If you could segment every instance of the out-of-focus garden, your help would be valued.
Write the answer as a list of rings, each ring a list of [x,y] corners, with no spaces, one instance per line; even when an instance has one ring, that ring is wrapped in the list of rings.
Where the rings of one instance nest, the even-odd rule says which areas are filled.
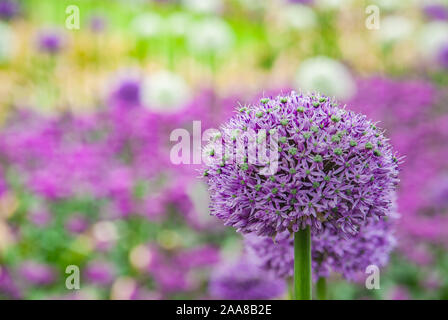
[[[364,282],[367,275],[361,270],[357,281],[347,282],[334,272],[327,283],[330,299],[448,299],[448,1],[319,0],[0,0],[0,299],[174,299],[287,298],[287,285],[281,280],[272,278],[250,264],[242,236],[210,215],[208,191],[197,164],[174,164],[169,157],[174,143],[169,136],[174,129],[184,128],[193,134],[193,121],[200,121],[200,131],[219,127],[240,105],[292,90],[318,91],[344,102],[348,108],[365,114],[382,126],[395,149],[404,156],[397,199],[398,219],[395,248],[381,272],[381,289],[368,290]],[[81,278],[79,291],[66,288],[67,266],[79,266]]]

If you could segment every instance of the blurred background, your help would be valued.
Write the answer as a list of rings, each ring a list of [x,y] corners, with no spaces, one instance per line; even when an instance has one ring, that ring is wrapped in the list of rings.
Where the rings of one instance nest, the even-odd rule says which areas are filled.
[[[381,290],[366,290],[362,275],[359,282],[348,283],[335,274],[330,280],[329,294],[332,299],[448,299],[448,1],[382,0],[0,0],[0,299],[205,299],[226,297],[214,284],[228,271],[242,287],[245,281],[265,281],[264,274],[250,271],[250,280],[244,279],[246,270],[234,266],[244,254],[241,235],[209,215],[207,190],[196,165],[174,165],[170,160],[170,132],[179,127],[192,132],[193,121],[201,121],[201,130],[219,127],[239,105],[291,90],[318,90],[347,104],[347,108],[362,112],[378,122],[400,154],[405,155],[397,201],[401,217],[397,232],[397,245],[386,268],[381,269]],[[80,268],[80,290],[69,290],[66,286],[66,269],[70,264]],[[267,298],[287,298],[285,284],[278,284],[278,290]]]

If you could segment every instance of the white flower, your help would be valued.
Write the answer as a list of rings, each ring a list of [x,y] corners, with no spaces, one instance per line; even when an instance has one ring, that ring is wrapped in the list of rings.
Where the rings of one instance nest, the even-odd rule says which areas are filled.
[[[12,29],[7,24],[0,22],[0,63],[8,62],[11,58],[13,53],[14,43],[14,34]]]
[[[217,18],[206,18],[197,22],[196,22],[189,28],[187,36],[187,41],[190,49],[194,52],[203,54],[216,53],[223,53],[229,50],[234,45],[234,35],[233,31],[230,27],[224,20]]]
[[[142,100],[144,106],[151,110],[159,112],[171,112],[180,110],[191,100],[191,92],[190,88],[184,80],[179,75],[165,71],[160,71],[149,76],[143,81]]]
[[[407,18],[400,16],[387,16],[380,21],[379,38],[382,43],[387,44],[397,42],[408,38],[412,35],[414,28],[414,24]]]
[[[342,63],[324,56],[319,56],[303,61],[300,65],[296,77],[296,85],[300,90],[314,92],[318,92],[330,96],[334,96],[339,99],[346,100],[353,96],[356,90],[356,85],[349,71]]]
[[[311,28],[316,25],[316,16],[314,12],[310,7],[299,4],[294,5],[289,5],[282,8],[282,12],[281,16],[282,20],[286,23],[291,27],[298,30],[303,30]]]
[[[170,33],[175,36],[184,36],[188,27],[191,22],[191,20],[190,16],[184,13],[174,13],[167,18],[167,27]]]
[[[184,7],[193,12],[200,13],[218,13],[222,8],[222,0],[182,0],[182,3]]]
[[[351,2],[351,0],[316,0],[316,6],[326,9],[338,9],[338,8],[342,9],[345,7],[349,6]]]
[[[419,33],[417,38],[418,42],[418,47],[421,53],[425,59],[436,59],[441,49],[448,45],[448,23],[446,22],[436,21],[438,22],[430,22],[423,26]]]
[[[140,15],[139,15],[132,20],[131,25],[132,29],[139,37],[146,38],[157,36],[164,31],[164,23],[162,18],[158,14],[152,13],[145,13]]]

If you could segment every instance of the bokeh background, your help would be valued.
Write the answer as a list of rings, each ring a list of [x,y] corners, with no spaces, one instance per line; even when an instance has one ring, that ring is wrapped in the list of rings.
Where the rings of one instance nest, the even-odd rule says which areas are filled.
[[[192,131],[193,121],[201,121],[201,130],[219,127],[239,105],[290,90],[317,90],[336,97],[351,109],[367,114],[383,127],[395,148],[405,157],[397,201],[401,218],[397,228],[397,245],[386,268],[381,268],[381,290],[366,290],[362,274],[358,283],[348,283],[335,274],[330,280],[329,294],[332,299],[448,299],[448,1],[302,0],[0,0],[0,299],[199,299],[222,298],[212,284],[223,272],[243,279],[248,271],[233,267],[244,255],[242,237],[209,215],[207,190],[196,165],[174,165],[170,159],[170,133],[178,127]],[[67,265],[79,266],[81,274],[81,289],[69,291],[65,285]],[[79,30],[66,27],[76,23],[75,11],[65,11],[72,4],[79,9]],[[264,281],[265,275],[250,270],[250,281]],[[276,298],[287,298],[286,287],[279,285]],[[378,8],[379,20],[373,17]]]

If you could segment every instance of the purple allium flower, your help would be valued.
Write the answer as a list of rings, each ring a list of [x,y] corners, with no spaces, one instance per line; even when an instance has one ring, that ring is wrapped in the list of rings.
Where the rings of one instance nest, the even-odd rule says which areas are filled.
[[[244,258],[236,263],[228,263],[215,270],[210,279],[209,290],[210,295],[214,298],[229,300],[271,299],[277,298],[285,293],[286,286],[285,282],[262,270],[249,260]]]
[[[30,214],[29,218],[31,222],[37,226],[43,227],[48,225],[50,223],[52,216],[51,218],[51,214],[48,210],[44,209],[40,209],[42,210],[37,210],[30,212]]]
[[[9,20],[15,17],[20,11],[20,7],[18,2],[13,0],[0,0],[0,19]]]
[[[86,218],[80,215],[75,215],[77,216],[70,217],[67,221],[65,225],[66,228],[69,232],[74,233],[79,233],[84,232],[87,228],[89,224],[89,223]]]
[[[60,31],[56,30],[52,30],[48,29],[50,30],[45,30],[41,32],[38,36],[38,49],[42,52],[48,53],[51,54],[55,54],[59,53],[62,49],[64,44],[64,40]]]
[[[45,264],[32,261],[25,261],[21,266],[19,270],[20,275],[24,278],[27,284],[36,285],[47,285],[52,283],[55,279],[55,275],[54,271],[50,266]]]
[[[438,60],[440,64],[443,68],[448,69],[448,45],[445,45],[440,51],[438,56]]]
[[[177,257],[178,264],[188,269],[202,267],[211,266],[215,264],[219,261],[219,251],[217,248],[209,246],[203,246],[205,247],[194,248],[187,251],[181,252]]]
[[[442,4],[434,3],[435,4],[430,4],[426,5],[423,7],[423,11],[428,18],[435,20],[448,20],[448,7]]]
[[[396,243],[391,223],[381,220],[376,222],[370,221],[362,228],[355,237],[343,238],[332,230],[327,230],[323,233],[312,237],[312,261],[313,277],[316,282],[319,277],[328,277],[331,272],[341,273],[347,280],[355,280],[357,273],[364,272],[367,266],[372,264],[382,267],[387,264],[389,255]],[[294,268],[294,241],[289,232],[283,232],[274,240],[268,237],[260,237],[253,234],[246,236],[246,247],[249,254],[253,255],[255,260],[260,267],[271,272],[278,277],[285,278],[293,276]]]
[[[205,149],[207,153],[207,168],[204,172],[211,194],[211,213],[224,221],[225,225],[233,226],[241,233],[255,232],[259,235],[272,236],[288,229],[292,233],[311,225],[313,235],[329,229],[344,234],[354,235],[369,217],[387,216],[391,208],[393,197],[398,180],[398,160],[382,130],[364,116],[347,110],[325,96],[297,94],[293,91],[289,96],[262,99],[259,105],[240,108],[239,113],[223,126],[220,134],[223,144],[215,138]],[[274,175],[264,175],[265,168],[246,156],[244,147],[249,149],[260,142],[260,137],[271,137],[270,156],[278,144],[278,158],[269,161],[270,166],[277,162],[279,168]],[[224,157],[219,156],[219,150],[227,150],[237,145],[235,161],[228,161],[227,151]]]
[[[107,23],[105,17],[99,15],[95,15],[91,17],[89,22],[90,30],[95,33],[99,33],[104,31],[107,25]]]
[[[112,93],[110,97],[110,101],[113,106],[121,106],[126,107],[139,106],[141,102],[140,99],[140,95],[141,87],[140,80],[133,78],[125,78],[117,84],[115,89]]]
[[[4,176],[4,171],[0,166],[0,199],[8,190],[9,189],[8,184]]]
[[[10,272],[9,271],[6,267],[2,266],[0,266],[0,297],[4,297],[5,296],[9,298],[15,299],[19,299],[23,297],[18,287],[11,276]]]
[[[89,282],[95,284],[102,285],[106,285],[111,284],[115,277],[115,270],[114,266],[106,262],[95,261],[88,264],[85,271],[85,275]]]

